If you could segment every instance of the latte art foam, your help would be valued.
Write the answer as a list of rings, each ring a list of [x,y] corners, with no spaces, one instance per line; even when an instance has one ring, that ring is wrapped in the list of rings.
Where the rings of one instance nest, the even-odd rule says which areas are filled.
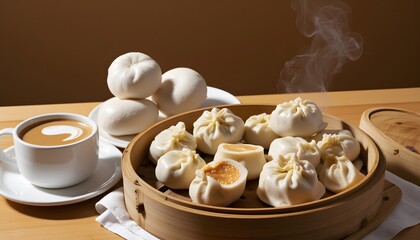
[[[63,142],[73,140],[77,138],[82,135],[83,131],[81,128],[72,126],[64,125],[56,125],[54,126],[50,126],[43,128],[41,132],[42,132],[43,135],[62,135],[60,134],[71,135],[66,138],[62,140]]]
[[[88,137],[92,133],[92,129],[89,125],[82,122],[70,119],[54,119],[52,120],[38,123],[31,126],[24,130],[22,136],[22,140],[28,143],[45,146],[57,146],[64,145],[80,141]]]

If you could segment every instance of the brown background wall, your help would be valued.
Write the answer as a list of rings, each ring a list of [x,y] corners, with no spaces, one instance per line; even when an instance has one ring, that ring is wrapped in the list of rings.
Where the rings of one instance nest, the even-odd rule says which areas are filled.
[[[285,62],[297,54],[310,42],[299,34],[295,24],[296,14],[289,1],[270,0],[236,1],[200,1],[88,0],[36,0],[1,0],[0,8],[0,105],[102,101],[111,96],[106,84],[107,68],[116,57],[126,52],[137,51],[145,53],[155,59],[164,71],[181,66],[190,67],[201,73],[209,85],[224,89],[238,95],[275,93],[279,74]],[[420,51],[420,29],[417,25],[420,21],[420,0],[390,0],[348,1],[352,12],[350,30],[361,34],[364,39],[364,52],[359,60],[345,64],[341,73],[336,75],[328,90],[345,90],[408,87],[420,87],[420,70],[418,58]]]

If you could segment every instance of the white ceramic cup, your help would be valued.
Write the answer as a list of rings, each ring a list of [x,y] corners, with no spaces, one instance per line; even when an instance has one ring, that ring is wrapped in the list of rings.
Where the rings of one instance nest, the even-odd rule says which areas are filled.
[[[79,183],[91,176],[95,169],[98,161],[99,144],[98,139],[98,127],[94,121],[82,115],[67,113],[53,113],[37,116],[23,121],[14,128],[8,128],[0,130],[0,136],[10,134],[13,136],[15,157],[13,158],[5,153],[3,149],[0,149],[0,159],[10,162],[15,162],[22,176],[34,185],[46,188],[59,188],[68,187]],[[38,123],[48,121],[54,119],[70,119],[79,121],[90,126],[92,131],[89,136],[76,142],[64,145],[50,146],[39,145],[28,143],[22,140],[22,132],[30,126],[36,125]]]

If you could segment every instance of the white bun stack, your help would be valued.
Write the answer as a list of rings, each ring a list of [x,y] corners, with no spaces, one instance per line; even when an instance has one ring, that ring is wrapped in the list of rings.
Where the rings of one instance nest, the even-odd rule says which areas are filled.
[[[207,97],[207,86],[205,80],[200,74],[193,70],[188,68],[177,68],[170,70],[162,75],[162,71],[158,63],[147,55],[139,52],[130,52],[117,57],[111,64],[108,70],[107,84],[110,91],[115,97],[109,99],[102,104],[98,113],[98,125],[107,133],[114,136],[119,136],[137,134],[161,119],[172,115],[200,107]]]

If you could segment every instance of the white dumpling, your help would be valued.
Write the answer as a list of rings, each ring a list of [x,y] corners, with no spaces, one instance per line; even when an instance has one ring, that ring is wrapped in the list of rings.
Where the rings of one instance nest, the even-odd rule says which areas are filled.
[[[318,175],[320,180],[330,192],[338,193],[350,188],[362,180],[364,176],[353,164],[347,157],[343,156],[338,156],[329,155],[324,159],[318,168]]]
[[[172,150],[168,152],[159,158],[155,171],[156,178],[165,185],[170,188],[177,189],[188,189],[191,182],[195,177],[196,170],[200,169],[207,163],[193,150],[185,148],[181,150]]]
[[[220,109],[214,108],[210,111],[204,111],[202,115],[193,123],[193,135],[197,143],[197,148],[201,151],[208,154],[214,155],[220,143],[236,143],[240,141],[243,135],[244,131],[244,123],[242,119],[234,114],[233,112],[226,108]]]
[[[98,126],[108,134],[118,136],[136,134],[144,130],[156,122],[158,118],[158,109],[154,103],[145,99],[120,99],[115,97],[110,99],[109,99],[101,104],[98,113]]]
[[[157,91],[152,96],[152,100],[156,102],[161,112],[168,116],[184,112],[198,108],[207,99],[207,85],[203,77],[197,72],[189,68],[176,68],[165,72],[162,76],[162,83]]]
[[[264,148],[258,145],[246,144],[238,143],[240,144],[231,144],[223,143],[220,144],[216,153],[214,157],[214,161],[218,161],[221,159],[227,159],[225,158],[231,159],[237,161],[243,165],[248,171],[248,175],[247,180],[253,180],[258,178],[261,171],[263,167],[266,162],[264,155]]]
[[[345,156],[352,161],[358,158],[360,151],[360,146],[359,142],[355,139],[350,131],[346,130],[341,130],[335,134],[323,134],[323,139],[316,144],[320,150],[322,159],[330,155],[335,156]]]
[[[308,137],[313,135],[327,126],[323,119],[322,113],[316,104],[309,100],[303,100],[299,97],[295,99],[288,102],[286,102],[277,105],[276,109],[271,113],[271,118],[269,122],[269,126],[274,132],[280,136],[289,136]]]
[[[107,84],[109,89],[113,95],[119,98],[124,99],[130,98],[141,99],[145,98],[153,94],[158,89],[161,84],[162,78],[162,72],[160,67],[157,62],[147,55],[139,52],[130,52],[117,57],[111,64],[108,70]]]
[[[224,160],[210,162],[202,168],[196,171],[196,176],[189,186],[189,195],[194,203],[198,203],[216,206],[227,206],[238,200],[242,195],[246,185],[247,171],[245,167],[236,161],[229,159],[222,159]]]
[[[272,142],[269,149],[268,154],[272,159],[277,159],[281,157],[279,156],[284,156],[291,153],[296,154],[299,160],[307,160],[315,167],[317,167],[320,161],[320,152],[315,141],[308,142],[304,139],[299,137],[294,137],[288,136],[286,137],[278,138],[273,141]]]
[[[289,206],[309,202],[320,199],[325,193],[325,188],[321,182],[318,179],[316,171],[312,164],[305,160],[300,160],[293,154],[289,154],[284,157],[282,156],[267,163],[265,165],[260,175],[258,188],[257,189],[257,194],[260,200],[272,206],[277,207]]]
[[[274,139],[278,138],[278,135],[272,131],[272,130],[269,126],[270,114],[263,113],[258,115],[254,115],[250,117],[245,121],[245,125],[244,140],[248,143],[262,146],[264,149],[268,149],[271,143]]]
[[[177,125],[169,127],[169,128],[164,130],[157,135],[152,142],[149,149],[150,155],[150,160],[156,164],[159,158],[169,151],[172,150],[182,150],[183,148],[187,148],[193,150],[197,149],[197,145],[194,138],[192,134],[191,134],[186,130],[184,122],[178,122]]]

